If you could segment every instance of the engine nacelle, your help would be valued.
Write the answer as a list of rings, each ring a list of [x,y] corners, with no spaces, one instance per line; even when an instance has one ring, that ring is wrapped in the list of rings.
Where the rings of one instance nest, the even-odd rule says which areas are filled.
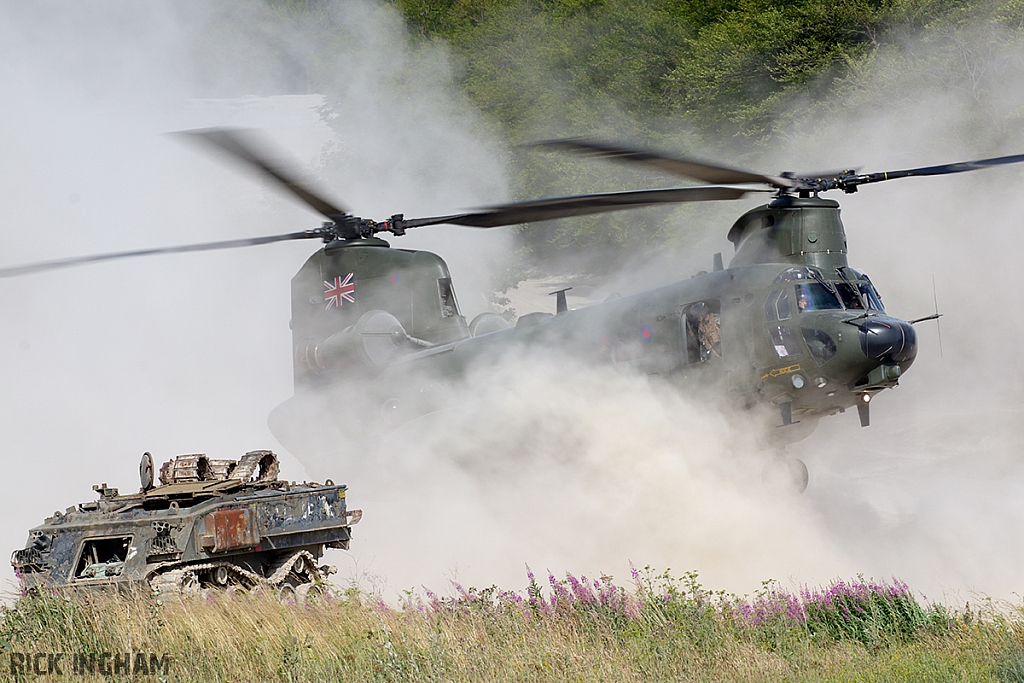
[[[392,362],[399,350],[410,338],[397,318],[388,312],[380,310],[372,310],[363,314],[356,323],[322,341],[307,340],[296,348],[297,361],[317,373],[345,368],[350,371],[359,369],[375,375]]]

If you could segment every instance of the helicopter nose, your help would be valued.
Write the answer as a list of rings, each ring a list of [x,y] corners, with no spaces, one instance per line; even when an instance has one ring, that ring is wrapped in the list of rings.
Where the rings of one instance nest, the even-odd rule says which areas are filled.
[[[884,363],[904,364],[912,362],[916,356],[917,348],[916,331],[910,323],[892,318],[875,318],[860,324],[860,343],[862,351],[868,358]]]

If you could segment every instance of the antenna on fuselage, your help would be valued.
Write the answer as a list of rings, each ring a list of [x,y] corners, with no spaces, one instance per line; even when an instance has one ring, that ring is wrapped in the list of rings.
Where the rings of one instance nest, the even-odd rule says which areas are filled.
[[[566,292],[572,289],[572,287],[567,287],[550,293],[549,295],[556,295],[556,315],[567,313],[568,311],[566,296]]]

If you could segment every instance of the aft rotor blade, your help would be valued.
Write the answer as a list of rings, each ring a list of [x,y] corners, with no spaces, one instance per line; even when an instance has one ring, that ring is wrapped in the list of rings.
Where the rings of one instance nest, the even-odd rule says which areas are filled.
[[[723,186],[695,186],[688,187],[592,194],[529,201],[488,207],[483,211],[429,218],[404,220],[402,225],[406,228],[437,224],[453,224],[473,227],[488,228],[535,222],[600,213],[665,203],[673,203],[738,199],[752,192],[766,192],[770,190]]]
[[[256,140],[253,131],[221,128],[210,128],[187,131],[182,131],[176,134],[202,141],[243,162],[273,180],[301,201],[330,220],[335,220],[348,213],[347,210],[325,199],[278,165],[268,160],[265,144]]]
[[[869,174],[856,176],[855,181],[856,185],[871,183],[900,178],[932,176],[959,173],[997,166],[1020,163],[1024,162],[1024,154],[1014,155],[934,166]]]
[[[736,169],[695,160],[672,156],[650,151],[620,147],[600,142],[578,139],[565,139],[536,143],[535,146],[548,147],[599,158],[631,162],[650,166],[669,173],[718,184],[749,183],[762,183],[778,188],[790,188],[796,185],[795,181],[789,178],[770,176],[740,169]]]
[[[218,250],[252,246],[292,240],[318,238],[322,235],[316,230],[269,236],[186,245],[135,250],[61,259],[4,268],[0,268],[0,278],[5,278],[93,263],[160,254],[181,253]]]

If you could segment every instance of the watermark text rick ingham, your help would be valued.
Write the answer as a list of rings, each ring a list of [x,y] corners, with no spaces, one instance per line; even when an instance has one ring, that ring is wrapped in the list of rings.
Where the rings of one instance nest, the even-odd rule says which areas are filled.
[[[136,652],[87,654],[82,653],[21,652],[9,652],[9,674],[14,675],[88,675],[92,674],[109,675],[167,675],[171,657],[167,654]]]

